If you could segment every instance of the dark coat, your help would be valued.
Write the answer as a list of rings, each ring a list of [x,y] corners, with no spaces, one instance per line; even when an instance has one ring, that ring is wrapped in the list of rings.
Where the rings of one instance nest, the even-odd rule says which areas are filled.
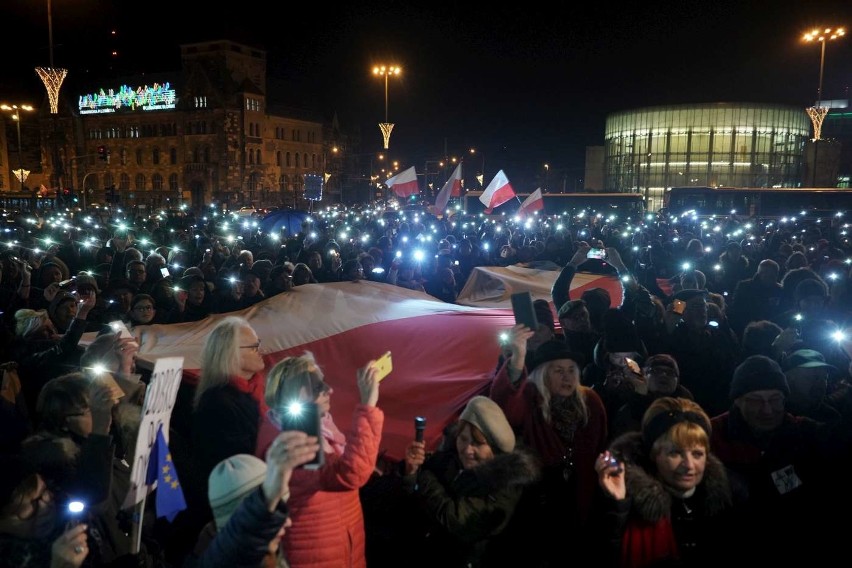
[[[211,388],[204,392],[193,412],[191,429],[193,444],[192,449],[206,493],[207,478],[212,470],[220,461],[237,454],[254,454],[256,446],[260,422],[260,412],[258,402],[250,393],[241,392],[229,384]]]
[[[780,313],[783,290],[782,286],[777,282],[768,287],[756,276],[740,281],[736,286],[731,303],[727,310],[727,315],[733,330],[741,337],[744,329],[751,322],[755,321],[768,320],[772,321]]]
[[[268,550],[269,544],[284,524],[289,514],[286,503],[281,501],[273,512],[268,511],[261,487],[257,487],[245,497],[222,529],[217,531],[215,526],[207,526],[202,533],[194,551],[186,557],[182,568],[256,568],[270,564],[264,564],[270,554]],[[276,565],[287,566],[282,561]]]
[[[487,566],[504,566],[507,552],[512,548],[515,537],[507,531],[524,490],[537,480],[540,474],[538,461],[531,452],[517,447],[512,453],[498,454],[491,460],[471,470],[463,470],[453,441],[447,444],[448,449],[437,452],[428,459],[416,474],[404,477],[404,487],[412,494],[425,517],[420,545],[415,547],[418,566],[476,567]]]
[[[611,566],[650,566],[655,565],[692,566],[718,566],[730,540],[728,518],[733,505],[731,490],[725,469],[721,461],[713,455],[708,455],[703,478],[693,495],[687,498],[675,497],[654,474],[655,468],[638,432],[631,432],[617,438],[609,448],[624,465],[627,496],[622,502],[604,497],[603,508],[601,536],[610,539],[607,548]]]

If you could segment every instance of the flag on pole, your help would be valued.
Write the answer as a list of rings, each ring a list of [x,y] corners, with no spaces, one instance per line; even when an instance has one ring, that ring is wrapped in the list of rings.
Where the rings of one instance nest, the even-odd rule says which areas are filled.
[[[404,198],[419,193],[418,185],[415,167],[413,166],[408,169],[401,172],[389,178],[385,181],[385,185],[390,189],[398,196]]]
[[[443,214],[450,197],[459,197],[461,193],[462,167],[461,161],[457,166],[436,197],[434,208],[436,214]]]
[[[531,214],[535,211],[543,210],[544,206],[543,201],[543,197],[541,188],[538,188],[525,199],[521,205],[518,212],[520,214]]]
[[[502,169],[497,172],[497,173],[479,199],[486,207],[486,213],[490,213],[495,208],[516,196],[514,191]]]
[[[179,512],[187,508],[186,503],[171,456],[167,443],[164,436],[161,424],[157,432],[155,446],[152,450],[152,457],[157,459],[150,459],[147,480],[148,485],[157,481],[156,502],[156,517],[165,517],[171,523]]]

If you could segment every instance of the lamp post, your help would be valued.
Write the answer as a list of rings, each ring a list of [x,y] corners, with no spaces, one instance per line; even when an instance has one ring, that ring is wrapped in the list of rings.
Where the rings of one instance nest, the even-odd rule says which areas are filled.
[[[549,189],[549,173],[550,165],[546,163],[544,164],[545,176],[545,180],[544,193],[548,193]]]
[[[20,112],[23,110],[31,112],[35,109],[29,105],[13,105],[1,104],[0,109],[8,112],[12,112],[12,119],[16,121],[17,133],[17,141],[18,145],[17,150],[19,166],[19,174],[18,178],[21,186],[21,190],[23,193],[23,184],[26,179],[26,174],[25,176],[22,159],[21,136],[21,117]]]
[[[805,34],[802,39],[806,42],[810,42],[817,41],[821,43],[820,65],[817,102],[816,106],[807,108],[806,111],[811,119],[814,130],[814,152],[812,180],[812,186],[816,187],[817,183],[818,149],[818,143],[821,138],[821,129],[824,119],[828,112],[828,108],[822,107],[822,88],[824,72],[825,46],[828,41],[837,39],[845,35],[845,28],[825,28],[823,29],[815,29]]]
[[[394,124],[388,122],[388,78],[392,75],[399,76],[401,72],[401,67],[394,65],[389,66],[385,65],[378,65],[373,68],[373,76],[384,76],[385,114],[385,119],[384,123],[380,123],[379,126],[383,136],[384,145],[384,149],[388,149],[390,137]]]
[[[485,157],[484,152],[475,148],[470,148],[469,151],[471,155],[475,155],[478,152],[481,156],[481,170],[482,180],[480,183],[481,188],[484,188],[485,172],[484,168],[485,162]]]

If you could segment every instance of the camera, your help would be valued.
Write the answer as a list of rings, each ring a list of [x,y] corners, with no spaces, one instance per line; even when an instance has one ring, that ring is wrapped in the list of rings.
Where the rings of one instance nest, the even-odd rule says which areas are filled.
[[[299,400],[295,400],[290,402],[283,408],[278,411],[280,422],[279,426],[282,431],[294,430],[303,432],[310,436],[321,437],[321,418],[319,408],[316,402]],[[306,469],[317,469],[324,465],[324,452],[320,449],[313,460],[304,464],[302,467]]]

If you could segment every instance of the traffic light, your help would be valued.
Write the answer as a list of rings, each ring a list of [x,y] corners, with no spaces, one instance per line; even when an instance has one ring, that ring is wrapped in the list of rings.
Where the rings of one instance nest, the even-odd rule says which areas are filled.
[[[102,145],[97,148],[98,155],[98,159],[109,164],[110,162],[110,152],[106,146]]]

